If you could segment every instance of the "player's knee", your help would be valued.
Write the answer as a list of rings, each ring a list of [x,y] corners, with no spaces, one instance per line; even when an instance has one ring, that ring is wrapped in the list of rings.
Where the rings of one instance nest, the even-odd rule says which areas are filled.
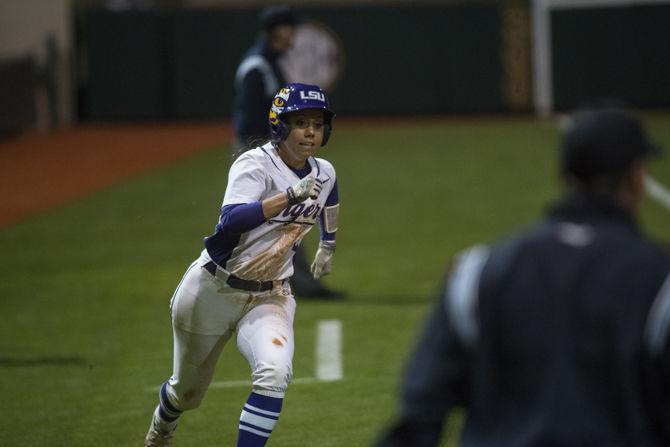
[[[194,388],[189,388],[175,395],[175,403],[178,408],[182,411],[192,410],[199,407],[203,399],[205,394],[205,390]]]
[[[253,387],[255,390],[259,390],[283,393],[287,390],[289,384],[292,376],[292,371],[291,364],[268,362],[261,362],[252,374]]]

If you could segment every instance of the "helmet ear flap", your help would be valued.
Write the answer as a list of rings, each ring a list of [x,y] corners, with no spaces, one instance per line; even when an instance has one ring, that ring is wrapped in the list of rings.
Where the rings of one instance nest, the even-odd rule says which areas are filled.
[[[278,144],[285,140],[289,136],[290,130],[288,124],[283,121],[282,118],[277,116],[275,120],[271,120],[270,122],[271,140],[273,143]]]
[[[329,139],[332,130],[332,126],[330,122],[327,122],[324,126],[323,139],[321,145],[321,146],[325,146],[327,143]]]
[[[279,142],[283,141],[287,139],[290,133],[290,129],[288,125],[281,118],[279,119],[278,128],[278,132],[280,140]]]

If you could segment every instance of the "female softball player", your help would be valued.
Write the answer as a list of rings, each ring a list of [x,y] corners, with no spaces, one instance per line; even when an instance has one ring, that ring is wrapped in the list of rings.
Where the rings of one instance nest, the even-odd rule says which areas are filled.
[[[331,133],[333,113],[325,94],[318,86],[295,83],[281,89],[274,98],[269,115],[271,141],[241,155],[231,167],[220,216],[213,235],[205,238],[205,248],[198,259],[191,264],[177,288],[171,302],[174,348],[173,375],[161,386],[159,398],[145,442],[145,447],[169,446],[181,413],[199,406],[211,381],[217,360],[229,339],[235,333],[238,348],[251,367],[252,390],[240,416],[237,446],[264,446],[278,419],[284,396],[291,378],[294,346],[293,325],[295,302],[288,281],[293,271],[292,261],[293,251],[313,225],[319,222],[321,238],[311,269],[315,279],[331,271],[339,203],[335,171],[329,161],[313,157],[318,148],[326,144]]]

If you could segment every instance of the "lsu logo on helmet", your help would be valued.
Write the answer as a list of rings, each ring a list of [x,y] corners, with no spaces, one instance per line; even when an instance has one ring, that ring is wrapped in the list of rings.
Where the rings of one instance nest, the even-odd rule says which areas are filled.
[[[323,102],[327,101],[324,93],[319,91],[310,91],[306,92],[301,90],[300,93],[300,97],[302,100],[306,100],[310,99],[319,101]]]

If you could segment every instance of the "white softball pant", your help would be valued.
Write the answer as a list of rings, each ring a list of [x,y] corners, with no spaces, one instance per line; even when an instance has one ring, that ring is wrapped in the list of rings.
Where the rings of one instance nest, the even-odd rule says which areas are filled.
[[[231,288],[221,279],[210,274],[202,266],[210,260],[208,254],[204,253],[189,267],[177,289],[171,303],[174,343],[174,355],[173,374],[168,382],[167,391],[172,402],[182,411],[197,408],[202,400],[213,376],[216,364],[224,347],[234,332],[237,336],[237,347],[252,368],[251,383],[254,392],[272,397],[283,398],[291,378],[294,343],[293,323],[295,311],[295,302],[287,281],[266,292],[249,292]]]

